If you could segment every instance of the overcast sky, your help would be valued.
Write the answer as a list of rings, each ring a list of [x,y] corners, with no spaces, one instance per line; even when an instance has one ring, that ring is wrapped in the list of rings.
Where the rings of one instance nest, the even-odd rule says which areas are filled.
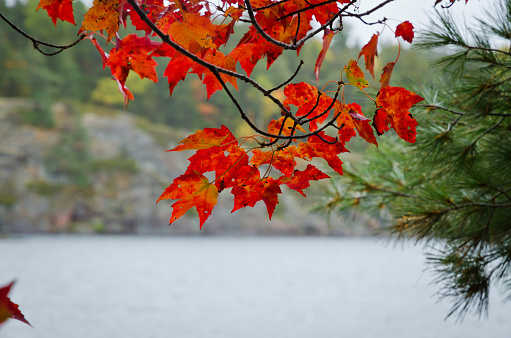
[[[416,27],[423,27],[429,23],[428,14],[434,12],[433,7],[435,0],[397,0],[387,5],[370,16],[369,20],[377,21],[383,17],[389,19],[388,23],[393,29],[401,22],[407,20],[411,22]],[[469,0],[466,5],[464,0],[456,2],[449,10],[454,13],[457,17],[462,18],[464,14],[469,18],[475,13],[484,11],[485,7],[484,4],[495,3],[498,1],[480,0]],[[376,31],[381,30],[381,26],[367,26],[356,20],[349,20],[355,27],[353,33],[356,38],[365,41],[362,45],[366,43]],[[360,12],[362,13],[372,8],[382,2],[382,0],[360,0]],[[393,39],[392,33],[386,29],[381,37],[383,39]],[[438,9],[441,10],[440,5],[436,5]]]

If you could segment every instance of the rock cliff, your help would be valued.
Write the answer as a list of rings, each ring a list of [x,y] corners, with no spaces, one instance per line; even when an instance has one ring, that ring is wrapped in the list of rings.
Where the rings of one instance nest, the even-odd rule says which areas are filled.
[[[232,198],[227,194],[221,195],[211,217],[200,232],[196,215],[192,211],[168,227],[172,202],[164,201],[156,205],[155,201],[170,182],[185,171],[190,153],[166,153],[165,150],[175,147],[189,132],[155,124],[125,112],[113,111],[98,107],[82,107],[71,104],[56,103],[48,113],[51,123],[37,127],[37,114],[44,114],[28,100],[0,99],[0,228],[5,232],[77,232],[161,234],[323,234],[366,234],[366,230],[358,226],[346,227],[336,220],[327,227],[326,220],[308,213],[311,201],[289,191],[281,196],[273,220],[269,221],[263,203],[231,214]]]

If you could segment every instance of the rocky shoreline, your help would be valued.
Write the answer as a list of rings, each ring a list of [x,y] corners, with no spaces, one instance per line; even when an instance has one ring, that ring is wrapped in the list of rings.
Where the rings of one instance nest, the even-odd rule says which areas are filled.
[[[23,119],[24,114],[30,114],[38,108],[28,100],[0,98],[0,227],[4,233],[119,233],[185,235],[201,234],[214,235],[363,235],[370,234],[366,227],[357,224],[348,226],[338,218],[327,224],[326,218],[308,213],[314,198],[306,199],[292,192],[282,194],[273,219],[269,222],[263,203],[258,203],[255,207],[231,213],[233,201],[230,196],[220,196],[218,204],[203,230],[199,230],[197,217],[191,212],[168,227],[172,201],[164,201],[156,205],[155,201],[170,182],[185,171],[190,153],[166,153],[165,150],[175,147],[189,132],[155,124],[126,112],[109,110],[97,107],[84,107],[69,103],[55,103],[50,110],[52,125],[43,127],[33,125]]]

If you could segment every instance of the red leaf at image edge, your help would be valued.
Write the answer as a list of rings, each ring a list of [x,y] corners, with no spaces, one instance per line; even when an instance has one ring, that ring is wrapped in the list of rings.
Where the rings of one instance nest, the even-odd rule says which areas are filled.
[[[13,303],[7,295],[10,291],[11,288],[15,282],[14,281],[9,284],[0,288],[0,326],[4,322],[9,318],[13,318],[23,322],[31,326],[31,324],[26,320],[24,316],[19,309],[17,304]]]

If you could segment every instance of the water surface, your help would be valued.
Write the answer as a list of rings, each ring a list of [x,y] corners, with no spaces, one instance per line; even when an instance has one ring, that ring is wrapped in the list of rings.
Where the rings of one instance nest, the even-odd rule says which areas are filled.
[[[34,328],[10,319],[0,330],[0,338],[78,338],[241,337],[245,338],[274,337],[328,337],[407,338],[414,337],[511,338],[511,303],[503,304],[497,294],[492,296],[489,320],[481,320],[469,315],[461,325],[453,319],[443,320],[449,309],[449,303],[436,303],[430,274],[424,272],[424,257],[420,249],[412,246],[387,246],[373,239],[332,238],[230,238],[115,237],[36,236],[0,240],[0,285],[17,278],[17,283],[10,294]]]

